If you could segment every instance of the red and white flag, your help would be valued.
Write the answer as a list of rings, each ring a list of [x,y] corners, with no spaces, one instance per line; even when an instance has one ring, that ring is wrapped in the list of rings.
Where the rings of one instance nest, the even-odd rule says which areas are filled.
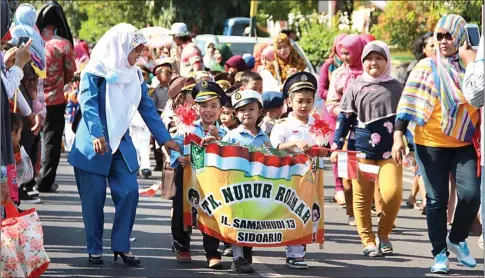
[[[366,164],[358,162],[357,156],[357,152],[339,152],[338,157],[337,170],[338,168],[338,177],[350,179],[358,179],[358,173],[359,169],[365,179],[376,182],[380,167],[375,165]]]

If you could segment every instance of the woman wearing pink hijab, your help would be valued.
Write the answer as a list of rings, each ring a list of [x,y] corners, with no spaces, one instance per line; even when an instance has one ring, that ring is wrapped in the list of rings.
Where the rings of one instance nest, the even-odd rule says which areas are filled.
[[[366,42],[360,35],[352,34],[344,37],[336,46],[336,52],[338,56],[344,63],[344,64],[333,72],[331,78],[326,103],[327,110],[331,116],[330,126],[335,130],[336,121],[340,111],[339,105],[343,95],[352,82],[363,73],[362,63],[360,59]],[[351,182],[350,180],[344,180],[338,177],[336,165],[334,163],[333,170],[336,188],[334,198],[334,200],[340,205],[346,204],[347,211],[350,225],[355,225],[355,221],[353,216]]]
[[[348,35],[344,33],[340,33],[334,38],[334,42],[332,47],[331,52],[327,60],[325,61],[320,70],[319,87],[318,93],[323,100],[326,100],[330,83],[330,79],[333,71],[335,70],[343,64],[343,61],[339,57],[336,50],[336,46]]]

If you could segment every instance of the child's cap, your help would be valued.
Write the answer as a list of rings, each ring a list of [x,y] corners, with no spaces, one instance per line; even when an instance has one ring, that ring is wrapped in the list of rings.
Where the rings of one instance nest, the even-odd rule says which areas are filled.
[[[281,92],[273,91],[267,91],[269,92],[264,92],[262,95],[263,108],[266,109],[281,108],[284,104],[284,100],[283,95]]]
[[[192,96],[195,102],[199,103],[206,102],[213,99],[217,98],[221,98],[220,99],[223,106],[227,101],[227,97],[224,91],[217,83],[210,81],[200,81],[202,82],[198,82],[192,90]]]
[[[170,81],[169,87],[168,90],[168,96],[172,99],[176,97],[179,94],[184,91],[191,91],[195,85],[195,79],[191,78],[179,76]]]
[[[307,89],[314,92],[314,94],[317,90],[317,81],[314,75],[308,72],[303,71],[294,74],[287,78],[283,86],[283,94],[284,98],[288,98],[289,94],[302,89]]]
[[[245,90],[237,92],[231,98],[234,109],[237,109],[245,105],[249,104],[253,102],[259,102],[262,107],[263,103],[261,95],[256,91],[247,89],[249,90]]]
[[[254,68],[255,64],[255,59],[251,54],[247,53],[242,56],[242,57],[244,60],[246,64],[250,69]]]

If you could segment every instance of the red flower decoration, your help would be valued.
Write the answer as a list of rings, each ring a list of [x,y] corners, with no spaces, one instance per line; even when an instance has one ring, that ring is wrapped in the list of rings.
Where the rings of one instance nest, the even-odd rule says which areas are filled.
[[[312,116],[314,117],[314,123],[309,126],[309,130],[317,145],[322,146],[328,144],[330,137],[332,131],[328,122],[322,119],[320,119],[320,116],[316,113],[315,112]]]
[[[190,103],[186,103],[177,106],[174,112],[175,114],[174,121],[175,127],[177,131],[177,134],[184,134],[192,133],[194,129],[194,123],[197,119],[197,113],[194,109],[192,105]]]

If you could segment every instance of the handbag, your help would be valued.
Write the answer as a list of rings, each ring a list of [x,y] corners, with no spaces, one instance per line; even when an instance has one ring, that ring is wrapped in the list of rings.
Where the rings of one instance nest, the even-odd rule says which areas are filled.
[[[34,208],[19,213],[13,202],[7,202],[4,207],[6,212],[6,218],[1,221],[1,260],[2,262],[1,277],[40,277],[48,268],[50,260],[43,246],[43,230],[38,216]]]
[[[168,155],[165,151],[163,146],[162,149],[166,158],[163,166],[162,173],[162,177],[161,194],[162,198],[172,200],[176,193],[175,176],[175,169],[171,167],[169,158],[167,159]]]

